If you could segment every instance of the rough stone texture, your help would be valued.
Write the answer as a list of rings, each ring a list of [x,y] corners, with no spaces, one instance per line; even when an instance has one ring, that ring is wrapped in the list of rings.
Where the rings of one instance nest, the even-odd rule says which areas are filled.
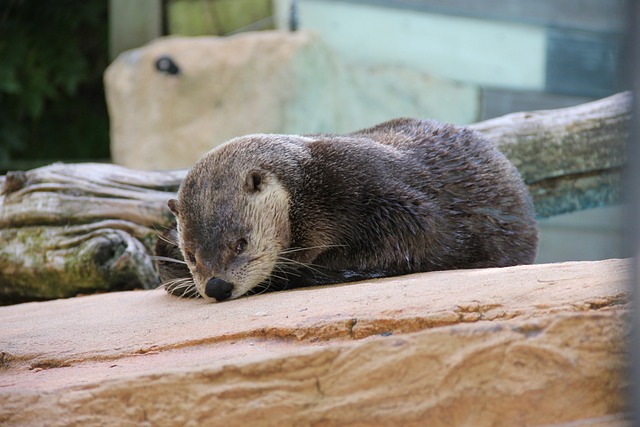
[[[190,166],[209,149],[236,136],[254,133],[287,133],[348,132],[399,116],[428,117],[454,123],[469,123],[477,119],[479,106],[479,89],[436,78],[398,66],[379,67],[347,66],[324,45],[318,36],[308,32],[263,31],[227,37],[166,38],[157,40],[142,48],[122,53],[105,72],[105,85],[110,117],[112,158],[118,164],[141,169],[175,168]],[[177,76],[159,72],[155,68],[156,59],[169,55],[181,71]]]
[[[218,304],[176,299],[158,291],[122,292],[0,308],[0,425],[380,425],[481,426],[544,425],[588,421],[593,425],[620,426],[628,424],[624,395],[626,387],[626,348],[630,263],[624,260],[604,261],[428,273],[388,279],[259,295]]]
[[[206,37],[187,38],[171,37],[157,40],[143,48],[122,53],[105,72],[105,83],[111,123],[112,158],[117,163],[136,168],[165,168],[189,166],[206,151],[224,141],[243,134],[263,132],[295,132],[303,123],[315,130],[335,121],[334,91],[330,79],[333,65],[326,49],[310,33],[261,32],[259,36],[243,35],[228,38]],[[175,75],[158,72],[154,64],[161,56],[170,56],[181,72]],[[300,67],[309,67],[315,71],[314,75],[299,72]],[[304,89],[306,97],[299,95]]]

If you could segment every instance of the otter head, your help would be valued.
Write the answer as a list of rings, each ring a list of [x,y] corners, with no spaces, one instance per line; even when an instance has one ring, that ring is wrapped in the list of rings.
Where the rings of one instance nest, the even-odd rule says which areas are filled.
[[[181,185],[177,199],[170,200],[168,204],[177,219],[180,249],[194,280],[197,290],[205,299],[219,301],[240,297],[260,284],[267,285],[280,252],[288,247],[290,241],[289,194],[277,176],[247,156],[229,147],[222,146],[210,152],[192,168]]]

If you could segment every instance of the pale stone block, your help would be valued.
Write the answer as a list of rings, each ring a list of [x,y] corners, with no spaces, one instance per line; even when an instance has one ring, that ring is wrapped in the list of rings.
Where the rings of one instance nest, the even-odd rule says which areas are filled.
[[[104,77],[111,122],[112,157],[115,162],[132,168],[153,169],[188,167],[211,148],[234,137],[254,133],[290,133],[348,132],[402,116],[433,118],[446,122],[462,124],[474,122],[479,114],[479,88],[429,76],[420,71],[398,66],[366,66],[355,64],[345,65],[316,35],[306,32],[259,32],[224,38],[209,37],[193,38],[164,38],[139,49],[124,53],[109,67]],[[155,66],[157,59],[169,56],[180,70],[175,75],[159,72]]]
[[[318,37],[308,32],[288,33],[275,31],[245,34],[224,38],[210,37],[188,38],[172,37],[158,40],[142,48],[124,53],[105,72],[105,83],[111,123],[111,145],[113,161],[129,167],[147,169],[187,167],[192,164],[207,151],[219,144],[236,136],[253,133],[286,133],[330,131],[338,113],[333,77],[337,66],[331,58],[331,53],[318,41]],[[156,60],[168,55],[179,68],[179,73],[174,75],[160,72],[155,68]]]

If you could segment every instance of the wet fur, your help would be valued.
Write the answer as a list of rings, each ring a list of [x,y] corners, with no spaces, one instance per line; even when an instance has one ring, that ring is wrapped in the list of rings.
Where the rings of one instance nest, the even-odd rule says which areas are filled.
[[[191,263],[179,273],[191,272],[201,294],[207,278],[221,274],[234,284],[259,269],[231,298],[262,288],[281,289],[435,270],[508,266],[533,263],[538,239],[532,203],[518,172],[492,144],[467,129],[425,120],[398,119],[344,136],[330,135],[287,136],[283,135],[253,135],[235,139],[211,151],[193,167],[183,182],[173,207],[178,219],[178,237],[182,255],[187,250],[198,254],[198,263]],[[248,255],[241,261],[229,249],[241,236],[249,236]],[[247,190],[255,173],[260,174],[260,189]]]

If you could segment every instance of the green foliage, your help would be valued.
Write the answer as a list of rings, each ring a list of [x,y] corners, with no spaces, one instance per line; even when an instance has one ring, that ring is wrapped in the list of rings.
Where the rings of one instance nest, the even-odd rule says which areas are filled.
[[[0,0],[0,168],[8,168],[14,160],[44,160],[102,158],[108,157],[108,121],[102,83],[102,74],[107,64],[107,0]]]
[[[271,0],[170,0],[168,4],[169,33],[187,36],[193,36],[213,34],[222,36],[236,31],[250,28],[254,30],[273,28],[273,22],[269,19],[273,16]]]

